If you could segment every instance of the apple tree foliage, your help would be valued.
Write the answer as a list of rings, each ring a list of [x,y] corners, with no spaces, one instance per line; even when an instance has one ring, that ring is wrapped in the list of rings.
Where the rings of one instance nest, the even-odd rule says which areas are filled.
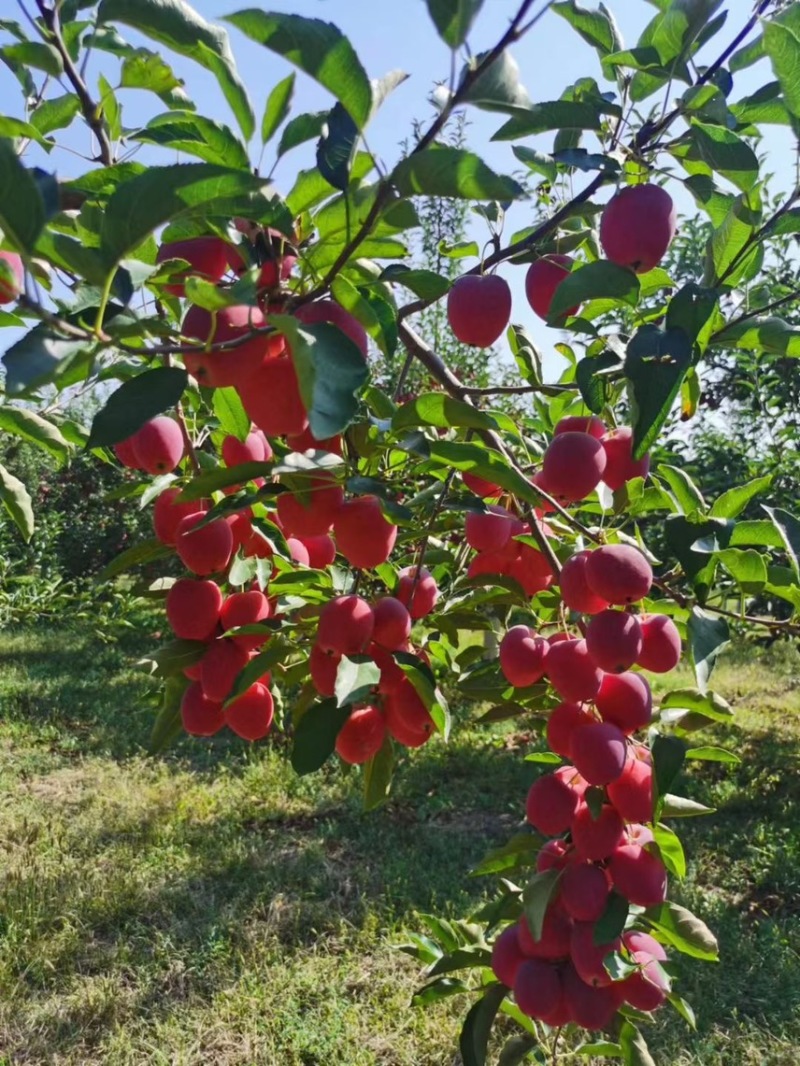
[[[624,43],[607,5],[520,0],[497,42],[480,40],[480,0],[425,0],[430,19],[418,29],[441,37],[445,80],[435,91],[436,116],[395,160],[376,159],[364,134],[405,75],[373,71],[335,24],[248,7],[212,25],[183,0],[22,0],[28,20],[0,19],[0,58],[22,89],[0,116],[0,326],[5,332],[0,432],[38,445],[63,465],[85,448],[106,464],[147,424],[166,413],[180,428],[180,455],[163,473],[129,475],[131,506],[151,507],[167,489],[184,508],[204,500],[196,537],[245,512],[249,540],[236,542],[219,580],[227,592],[257,588],[270,600],[270,616],[230,627],[257,655],[236,664],[219,705],[257,688],[287,735],[297,773],[312,773],[347,749],[338,736],[360,708],[382,705],[375,690],[384,671],[399,671],[445,743],[451,722],[443,689],[476,706],[487,723],[516,719],[545,728],[558,699],[544,681],[515,687],[467,634],[504,632],[515,623],[580,638],[588,627],[558,593],[562,565],[578,551],[629,545],[653,565],[653,584],[637,611],[673,620],[696,674],[696,686],[666,693],[636,744],[653,778],[646,856],[680,879],[686,861],[671,820],[707,812],[670,790],[685,759],[737,760],[702,734],[733,713],[710,686],[714,664],[736,625],[795,636],[800,630],[800,518],[770,502],[770,478],[728,484],[712,498],[680,467],[664,462],[610,490],[604,483],[578,500],[554,499],[536,474],[555,427],[564,417],[594,415],[632,431],[633,459],[643,458],[676,415],[690,421],[702,400],[705,368],[737,353],[768,367],[800,356],[791,270],[778,297],[762,280],[773,249],[800,231],[797,188],[769,198],[759,140],[766,125],[795,138],[800,128],[800,4],[767,0],[745,5],[713,0],[652,0],[652,17],[637,43]],[[495,1017],[504,1013],[519,1027],[500,1052],[501,1064],[546,1060],[567,1021],[549,1024],[522,1010],[490,968],[491,944],[522,915],[538,943],[561,872],[536,866],[543,838],[529,826],[491,853],[475,872],[500,879],[495,897],[466,922],[429,918],[408,948],[427,968],[419,1004],[456,994],[472,997],[459,1048],[466,1066],[487,1062]],[[572,257],[546,318],[567,370],[550,382],[525,325],[531,309],[515,305],[506,335],[515,366],[515,384],[465,385],[418,325],[448,295],[453,274],[409,262],[420,224],[418,204],[460,200],[474,208],[476,235],[445,251],[465,275],[520,271],[549,255]],[[705,221],[693,275],[674,279],[662,264],[641,274],[606,259],[598,234],[603,206],[616,190],[650,182],[695,206]],[[431,573],[439,596],[416,621],[411,644],[378,663],[360,648],[336,661],[328,697],[309,678],[312,644],[327,603],[352,594],[370,600],[393,594],[407,567],[405,598],[411,602]],[[272,337],[299,396],[304,420],[302,446],[273,432],[259,458],[225,459],[222,442],[248,440],[253,391],[208,381],[209,355],[231,366],[247,347]],[[700,920],[673,902],[639,905],[614,891],[594,930],[604,988],[638,973],[632,930],[693,959],[717,959],[716,940]],[[318,565],[290,543],[280,501],[291,493],[300,507],[320,485],[345,507],[367,500],[372,528],[394,529],[385,557],[370,567],[353,562],[335,523],[333,555]],[[549,576],[537,592],[518,577],[474,566],[463,524],[499,499],[515,520],[519,545],[545,559]],[[529,98],[514,46],[535,27],[542,49],[554,19],[566,20],[593,73],[540,101]],[[165,693],[152,738],[157,751],[181,731],[181,709],[206,643],[181,637],[154,652],[151,666]],[[651,1062],[642,1031],[650,1015],[629,1002],[600,1023],[583,1013],[583,1029],[606,1029],[582,1050],[632,1063]],[[461,113],[474,107],[496,115],[494,141],[510,146],[527,179],[508,176],[448,134]],[[230,49],[230,29],[292,66],[256,109]],[[409,756],[401,740],[385,734],[360,771],[367,809],[387,799],[395,766]],[[378,386],[352,335],[308,312],[328,299],[354,319],[374,350],[397,367],[392,394]],[[173,55],[194,62],[216,80],[230,115],[203,115],[171,64]],[[224,269],[204,275],[180,255],[159,256],[159,247],[212,236],[230,249]],[[0,498],[24,540],[36,537],[36,515],[25,484],[0,467]],[[156,536],[128,549],[105,570],[106,581],[174,553]],[[233,308],[248,308],[247,328],[214,342],[187,328],[190,308],[213,324]],[[315,163],[278,191],[267,177],[270,163],[312,141]],[[292,96],[299,78],[312,78],[330,94],[330,109],[320,114],[295,113]],[[90,427],[63,414],[75,390],[94,390],[102,405]],[[693,1015],[655,955],[647,955],[666,998],[690,1024]],[[157,113],[141,127],[126,124],[131,93],[150,94]],[[762,594],[788,605],[780,619],[752,617],[747,603]],[[600,824],[604,789],[593,784],[584,803]],[[743,94],[740,74],[759,64],[764,84]],[[544,771],[563,763],[557,751],[531,752]],[[167,598],[176,578],[163,577],[147,593]],[[403,365],[426,387],[409,395]],[[647,532],[658,527],[661,556],[650,553]],[[476,477],[498,487],[483,497]]]

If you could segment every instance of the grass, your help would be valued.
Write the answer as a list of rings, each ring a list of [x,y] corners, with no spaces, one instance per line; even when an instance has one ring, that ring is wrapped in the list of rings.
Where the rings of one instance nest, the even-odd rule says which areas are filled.
[[[183,742],[165,758],[149,759],[142,753],[152,719],[152,687],[130,664],[145,645],[101,645],[90,634],[65,631],[4,633],[0,642],[0,1064],[219,1066],[457,1066],[457,1031],[468,1004],[458,997],[422,1011],[408,1008],[410,995],[420,982],[417,965],[397,950],[405,928],[419,928],[415,910],[463,916],[492,886],[465,874],[489,847],[511,835],[535,768],[498,737],[460,730],[449,746],[434,744],[404,761],[389,806],[366,816],[359,810],[358,777],[333,766],[308,779],[292,775],[278,741],[252,748],[235,741]],[[696,1034],[670,1012],[647,1035],[659,1066],[789,1066],[800,1061],[800,686],[800,658],[757,662],[736,661],[720,670],[717,686],[736,703],[739,734],[722,730],[712,738],[743,753],[741,767],[697,763],[683,782],[688,795],[719,808],[717,816],[682,823],[691,868],[679,896],[713,927],[721,940],[722,966],[682,960],[680,990],[698,1010]]]

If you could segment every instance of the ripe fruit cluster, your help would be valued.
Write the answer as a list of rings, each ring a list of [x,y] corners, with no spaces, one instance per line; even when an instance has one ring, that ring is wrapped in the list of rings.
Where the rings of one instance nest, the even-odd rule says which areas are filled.
[[[535,936],[524,916],[495,942],[492,964],[497,977],[512,989],[521,1011],[555,1026],[571,1021],[589,1029],[604,1029],[624,1002],[648,1012],[664,1003],[670,984],[660,964],[666,957],[662,946],[648,934],[632,928],[609,938],[597,927],[614,895],[645,909],[666,900],[667,872],[656,847],[651,826],[654,818],[653,769],[649,749],[633,737],[651,721],[652,699],[648,682],[633,666],[664,673],[678,664],[681,650],[680,634],[667,616],[637,616],[628,609],[650,592],[652,568],[642,553],[628,545],[607,545],[572,556],[562,568],[561,600],[572,611],[588,617],[584,637],[561,633],[546,640],[524,625],[510,628],[500,645],[500,667],[508,682],[520,688],[546,678],[562,702],[549,715],[546,735],[550,749],[569,762],[534,782],[527,797],[526,818],[533,828],[550,838],[537,857],[537,873],[555,870],[559,874],[543,916],[541,932]],[[623,957],[622,977],[613,981],[603,962],[613,952]]]
[[[676,213],[672,198],[658,185],[643,184],[622,188],[603,209],[600,224],[600,241],[608,261],[638,273],[644,273],[656,267],[669,248],[676,230]],[[448,295],[447,307],[449,324],[456,338],[463,343],[478,347],[489,347],[497,341],[509,324],[512,307],[511,289],[504,279],[492,274],[467,274],[456,280]],[[531,308],[541,319],[548,320],[557,291],[574,267],[574,259],[564,254],[547,254],[529,265],[525,281],[526,297]],[[559,322],[579,313],[579,304],[557,313]]]
[[[417,577],[416,568],[407,568],[401,572],[395,596],[383,596],[371,604],[357,595],[340,596],[326,604],[320,614],[315,643],[309,661],[312,682],[319,694],[328,697],[334,695],[339,667],[343,657],[365,656],[372,660],[380,671],[378,683],[365,704],[354,707],[337,737],[336,750],[343,761],[356,764],[366,762],[381,749],[387,734],[403,746],[417,748],[426,743],[435,731],[435,723],[418,692],[396,659],[396,653],[404,653],[427,665],[427,659],[423,652],[413,647],[410,640],[413,621],[430,613],[438,597],[438,589],[432,576],[423,567]]]

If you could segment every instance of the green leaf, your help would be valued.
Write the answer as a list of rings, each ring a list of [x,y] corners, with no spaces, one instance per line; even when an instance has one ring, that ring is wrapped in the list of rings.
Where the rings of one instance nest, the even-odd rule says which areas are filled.
[[[255,129],[255,116],[245,88],[238,75],[227,32],[206,21],[184,0],[101,0],[98,12],[98,23],[116,22],[125,24],[206,68],[214,75],[246,139],[250,140]]]
[[[672,151],[684,164],[691,173],[719,173],[738,188],[746,192],[752,189],[758,179],[759,168],[758,159],[752,148],[742,139],[732,132],[720,126],[703,123],[693,118],[686,146],[677,148]]]
[[[707,507],[702,494],[688,474],[680,468],[662,463],[657,468],[659,475],[668,483],[673,494],[683,513],[687,515],[697,512],[705,514]]]
[[[716,939],[704,923],[684,907],[672,902],[668,902],[645,911],[645,917],[662,938],[683,953],[693,957],[709,961],[718,961],[718,945]]]
[[[373,810],[383,804],[388,797],[392,780],[394,765],[394,753],[391,738],[387,735],[381,748],[364,766],[363,802],[365,811]]]
[[[683,329],[669,329],[664,331],[653,325],[647,325],[638,330],[628,346],[625,362],[625,373],[630,383],[634,422],[634,458],[640,458],[649,451],[666,421],[692,359],[692,344]]]
[[[497,200],[503,202],[519,198],[524,195],[524,190],[514,179],[496,174],[474,153],[459,148],[441,146],[426,149],[407,157],[398,164],[393,173],[393,180],[402,196],[422,195],[480,200]]]
[[[322,132],[328,112],[298,114],[286,124],[282,133],[276,154],[279,158],[295,147],[319,136]],[[312,173],[323,185],[323,197],[330,194],[329,184],[316,169]]]
[[[552,5],[552,10],[566,20],[590,46],[594,47],[601,58],[620,50],[623,45],[619,32],[611,12],[603,5],[597,10],[590,10],[583,7],[574,0],[561,0]]]
[[[351,713],[351,706],[337,707],[335,699],[326,699],[308,709],[300,720],[295,732],[291,758],[292,768],[301,776],[318,771],[334,751],[336,739],[340,730]]]
[[[719,300],[716,290],[702,287],[692,282],[683,286],[672,298],[669,303],[665,323],[667,329],[679,329],[684,332],[700,354],[704,352],[710,336]]]
[[[70,452],[70,445],[56,426],[31,409],[0,405],[0,429],[37,445],[50,453],[61,463],[65,461]]]
[[[372,111],[372,91],[369,79],[348,39],[333,24],[297,15],[246,9],[224,18],[253,40],[284,58],[329,90],[340,101],[360,130],[366,125]]]
[[[132,49],[125,57],[122,65],[120,87],[151,91],[169,106],[174,106],[193,111],[194,106],[182,90],[183,82],[177,77],[161,55],[145,48]]]
[[[91,448],[106,445],[112,445],[128,438],[150,419],[174,406],[180,398],[188,382],[188,376],[185,370],[172,367],[162,367],[146,371],[125,382],[109,396],[104,406],[94,417],[87,447]]]
[[[328,183],[340,191],[347,190],[350,180],[350,165],[358,142],[359,132],[356,124],[343,106],[337,103],[327,116],[322,127],[321,136],[317,146],[316,159],[318,170]]]
[[[31,253],[45,222],[45,211],[41,193],[30,171],[26,169],[16,154],[12,142],[0,137],[0,227],[6,240],[22,253]]]
[[[519,1034],[510,1037],[503,1046],[496,1066],[519,1066],[526,1061],[530,1062],[529,1053],[540,1046],[538,1037],[528,1034]]]
[[[731,488],[722,494],[713,504],[709,513],[711,517],[721,517],[731,519],[737,517],[755,497],[768,489],[773,480],[772,475],[765,475],[750,481],[743,485]]]
[[[242,170],[235,170],[208,163],[193,163],[154,168],[119,184],[109,199],[103,215],[102,250],[107,267],[111,267],[121,260],[162,224],[180,218],[188,219],[194,217],[228,219],[236,214],[274,227],[289,235],[292,229],[292,220],[286,207],[275,197],[268,197],[269,184],[263,179]]]
[[[174,549],[162,543],[155,538],[150,538],[126,549],[109,562],[96,577],[99,582],[105,582],[118,575],[137,566],[149,563],[170,556],[174,556]]]
[[[221,429],[228,435],[234,436],[242,442],[246,439],[250,431],[250,422],[238,393],[232,386],[225,388],[216,388],[213,392],[212,404],[215,415],[219,421]]]
[[[30,541],[34,531],[34,517],[31,498],[24,484],[7,470],[4,466],[0,465],[0,498],[7,512],[15,523],[25,541]]]
[[[783,13],[763,21],[763,47],[770,60],[774,72],[780,83],[786,104],[793,115],[800,116],[800,20],[797,8],[792,5]]]
[[[772,508],[764,506],[764,509],[769,515],[782,540],[792,566],[796,574],[800,575],[800,520],[782,508]]]
[[[541,498],[528,480],[511,468],[500,454],[476,444],[439,440],[426,442],[425,453],[446,467],[452,466],[459,470],[471,472],[491,483],[499,485],[529,503],[539,503]]]
[[[504,50],[478,78],[474,81],[462,96],[462,100],[485,110],[514,113],[517,109],[531,107],[531,102],[528,92],[521,83],[519,65],[508,50]],[[486,57],[487,53],[481,53],[472,57],[462,72],[462,82]]]
[[[502,984],[491,984],[467,1014],[459,1038],[459,1045],[463,1066],[486,1066],[488,1045],[493,1023],[500,1006],[508,991]]]
[[[414,654],[397,651],[394,655],[395,662],[399,665],[406,677],[412,684],[432,718],[437,729],[442,735],[445,741],[449,738],[451,718],[447,703],[437,684],[431,669]]]
[[[26,41],[16,44],[6,45],[2,50],[2,57],[15,63],[20,63],[27,67],[41,70],[52,77],[58,78],[63,74],[64,68],[61,56],[55,47],[46,43],[35,41]]]
[[[597,945],[611,944],[621,933],[625,927],[629,912],[629,902],[619,893],[612,891],[609,895],[603,913],[595,925],[593,936],[593,942]]]
[[[132,140],[153,144],[198,157],[209,163],[238,170],[250,171],[250,162],[245,145],[226,124],[187,111],[171,111],[156,116],[148,122],[147,126],[130,135]]]
[[[662,824],[658,824],[653,829],[655,842],[658,846],[663,861],[669,872],[681,879],[686,876],[686,860],[684,850],[679,837],[668,827]]]
[[[538,103],[529,108],[516,110],[512,117],[492,136],[491,141],[512,140],[554,130],[584,130],[599,131],[602,126],[603,107],[597,102],[561,100]]]
[[[267,144],[288,116],[290,112],[295,86],[296,74],[292,72],[275,86],[268,96],[261,127],[261,135],[262,143]]]
[[[533,939],[538,941],[542,934],[543,925],[546,912],[559,880],[561,871],[555,869],[550,869],[535,874],[525,887],[522,895],[524,913]]]
[[[391,264],[382,271],[379,280],[403,285],[423,300],[436,300],[443,296],[450,288],[450,281],[445,277],[429,270],[409,268],[401,264]]]
[[[532,171],[542,175],[546,180],[551,182],[555,181],[557,174],[557,165],[552,156],[522,145],[513,145],[512,150],[516,158]]]
[[[273,471],[273,467],[269,464],[262,462],[249,462],[228,468],[221,466],[193,476],[189,484],[183,488],[180,498],[182,502],[201,499],[214,492],[232,485],[239,485],[256,478],[270,475]]]
[[[604,259],[596,262],[587,264],[573,271],[564,278],[557,287],[550,306],[549,321],[557,321],[572,307],[593,299],[608,299],[623,302],[635,308],[639,300],[640,286],[639,278],[632,271]]]
[[[300,325],[293,316],[279,315],[271,318],[275,325],[287,338],[298,377],[301,395],[308,414],[311,431],[317,439],[324,439],[342,432],[354,418],[358,409],[357,393],[367,381],[369,374],[368,366],[356,345],[337,328],[329,324]]]
[[[426,0],[429,13],[440,36],[449,47],[454,50],[460,48],[466,39],[475,18],[483,4],[483,0]]]
[[[75,94],[66,94],[59,97],[43,101],[30,116],[30,123],[42,135],[67,127],[80,111],[80,102]]]
[[[161,707],[152,728],[148,750],[151,755],[159,754],[171,745],[182,734],[181,704],[183,696],[190,683],[185,676],[175,676],[167,679],[164,688],[164,693]]]
[[[727,347],[736,347],[746,350],[771,353],[800,359],[800,329],[775,316],[761,316],[738,323],[733,323],[713,336],[714,346]]]
[[[687,1022],[691,1029],[696,1030],[696,1019],[694,1011],[689,1003],[674,993],[670,993],[667,998],[670,1003],[678,1014]]]
[[[655,812],[659,811],[659,801],[667,792],[676,779],[682,767],[685,757],[686,744],[677,737],[658,735],[652,743],[651,748],[653,764],[653,800]]]
[[[355,286],[341,273],[331,284],[331,293],[335,299],[359,321],[387,358],[391,358],[396,350],[398,339],[396,306],[387,300],[381,287]]]
[[[484,876],[511,870],[519,867],[534,866],[536,862],[536,857],[541,847],[542,842],[541,838],[531,833],[526,832],[517,834],[505,844],[490,851],[478,865],[470,872],[472,876]]]
[[[493,417],[469,404],[452,398],[443,393],[424,393],[398,408],[392,419],[392,428],[398,430],[424,425],[442,428],[458,427],[480,429],[498,429],[497,423]]]
[[[739,756],[722,748],[713,746],[703,746],[686,750],[686,758],[691,759],[705,761],[710,761],[736,765],[740,764],[741,760]]]
[[[730,638],[728,623],[725,618],[714,615],[698,607],[694,607],[688,622],[689,641],[691,654],[699,687],[705,692],[711,674],[717,659],[729,642]]]
[[[353,658],[342,656],[337,671],[335,683],[335,696],[338,708],[348,704],[360,703],[366,701],[373,693],[380,680],[380,669],[374,661],[367,656],[360,656]]]
[[[645,1040],[641,1032],[628,1021],[625,1021],[620,1032],[620,1045],[622,1049],[625,1066],[656,1066],[655,1061],[650,1054]]]
[[[729,548],[721,550],[717,554],[719,559],[745,594],[756,595],[762,592],[768,579],[767,568],[767,558],[753,549],[744,549]]]
[[[184,669],[199,661],[207,650],[207,646],[204,642],[181,639],[177,639],[161,647],[140,661],[139,665],[148,665],[153,676],[164,678],[176,676],[183,676]]]
[[[735,523],[728,546],[749,546],[783,548],[784,542],[779,531],[770,520],[745,520]]]
[[[725,722],[729,721],[733,715],[731,708],[727,701],[713,691],[703,691],[691,687],[672,691],[665,696],[661,703],[661,710],[678,709],[701,714],[714,721]]]
[[[45,325],[40,325],[30,331],[8,349],[2,359],[5,369],[5,387],[8,395],[18,395],[52,381],[63,368],[85,357],[90,359],[92,347],[87,341],[66,340]]]

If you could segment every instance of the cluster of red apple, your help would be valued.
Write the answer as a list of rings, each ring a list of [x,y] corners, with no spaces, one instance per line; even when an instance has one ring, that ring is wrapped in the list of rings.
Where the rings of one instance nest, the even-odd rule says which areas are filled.
[[[658,265],[668,249],[676,230],[676,213],[672,199],[664,189],[657,185],[644,184],[625,187],[610,200],[603,211],[600,224],[600,242],[609,262],[644,274]],[[489,347],[497,341],[509,324],[512,307],[511,291],[507,282],[496,274],[467,274],[456,280],[448,295],[447,307],[449,324],[454,334],[462,343],[479,347]],[[532,310],[544,320],[548,320],[556,291],[572,269],[574,261],[568,255],[550,254],[535,260],[529,267],[525,282],[526,296]],[[566,309],[559,319],[578,314],[579,306]]]
[[[395,596],[383,596],[371,604],[357,595],[340,596],[326,604],[320,614],[316,636],[309,663],[312,682],[319,694],[329,697],[334,695],[338,670],[343,656],[367,655],[380,670],[379,680],[368,702],[354,708],[337,736],[336,749],[343,761],[354,764],[366,762],[380,750],[387,734],[405,747],[421,747],[435,731],[434,721],[414,686],[395,658],[395,653],[403,652],[429,664],[423,649],[415,649],[410,642],[413,621],[431,613],[438,598],[438,589],[432,575],[425,568],[408,567],[401,571]]]
[[[604,1028],[623,1002],[649,1012],[664,1003],[670,986],[660,963],[666,959],[663,947],[647,933],[632,929],[610,939],[596,933],[612,892],[641,908],[658,905],[666,899],[667,873],[659,855],[653,851],[653,770],[649,749],[632,738],[651,721],[652,697],[646,678],[630,669],[635,665],[654,672],[668,672],[679,663],[682,642],[675,626],[667,616],[638,617],[628,610],[650,592],[653,571],[643,554],[632,546],[616,544],[577,553],[563,567],[560,582],[562,601],[571,611],[590,617],[578,638],[562,632],[546,640],[524,625],[510,628],[500,645],[500,666],[508,682],[525,688],[546,678],[562,701],[549,715],[546,734],[550,749],[570,762],[533,783],[526,802],[526,819],[539,832],[551,837],[538,854],[537,871],[559,870],[557,885],[545,911],[540,936],[534,936],[524,916],[495,942],[492,964],[498,979],[513,989],[520,1010],[555,1026],[571,1021],[590,1029]],[[614,952],[622,955],[625,976],[613,982],[603,963]]]

